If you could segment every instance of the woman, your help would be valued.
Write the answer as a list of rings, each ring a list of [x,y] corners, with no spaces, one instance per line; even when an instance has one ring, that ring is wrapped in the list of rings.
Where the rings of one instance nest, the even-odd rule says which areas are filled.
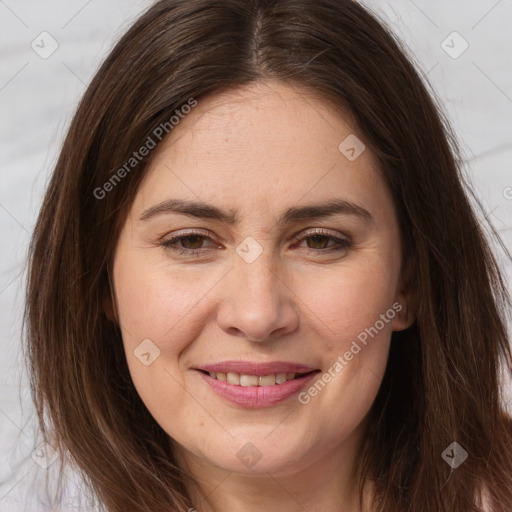
[[[64,459],[67,451],[108,511],[266,510],[423,511],[512,511],[512,431],[501,393],[499,369],[511,370],[512,358],[505,322],[511,303],[501,274],[469,201],[452,134],[398,42],[375,17],[354,1],[162,0],[150,8],[116,45],[86,91],[67,135],[33,234],[28,287],[27,328],[33,391],[43,433]]]

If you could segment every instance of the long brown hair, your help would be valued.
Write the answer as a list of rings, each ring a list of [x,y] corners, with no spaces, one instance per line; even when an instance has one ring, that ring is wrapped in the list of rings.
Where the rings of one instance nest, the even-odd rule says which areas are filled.
[[[161,0],[148,9],[118,42],[93,79],[83,97],[69,129],[43,203],[31,242],[26,309],[26,345],[31,373],[32,392],[43,434],[63,457],[68,454],[109,512],[186,510],[192,506],[185,490],[185,474],[175,465],[166,434],[147,411],[131,382],[118,326],[107,318],[104,305],[110,296],[109,271],[119,232],[142,177],[149,158],[125,165],[159,125],[171,129],[169,119],[191,100],[260,80],[276,80],[306,89],[337,107],[349,109],[378,159],[398,212],[405,251],[403,257],[404,286],[415,299],[415,323],[405,331],[393,333],[388,365],[379,393],[369,414],[368,433],[362,454],[363,476],[375,482],[375,509],[384,512],[482,511],[481,496],[485,490],[490,509],[496,512],[512,511],[512,427],[503,402],[498,369],[512,370],[512,357],[506,324],[511,304],[503,276],[475,211],[482,208],[459,165],[457,145],[444,116],[401,45],[377,17],[353,0]],[[441,455],[455,441],[468,453],[468,459],[454,470]]]

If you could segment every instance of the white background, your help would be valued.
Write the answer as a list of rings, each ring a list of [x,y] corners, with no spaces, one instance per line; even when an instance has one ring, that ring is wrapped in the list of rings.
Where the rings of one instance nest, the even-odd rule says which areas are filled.
[[[0,0],[0,238],[1,242],[0,287],[0,512],[29,510],[33,512],[51,510],[40,483],[45,473],[30,456],[38,442],[34,433],[34,418],[23,369],[23,356],[20,345],[25,259],[28,241],[47,180],[55,163],[63,136],[79,99],[100,63],[114,43],[143,9],[152,2],[141,0],[44,0]],[[512,188],[507,200],[507,187],[512,187],[512,46],[512,0],[392,0],[387,2],[367,1],[375,8],[408,46],[418,66],[427,77],[443,104],[460,140],[473,185],[486,210],[486,215],[503,237],[508,249],[512,251]],[[30,45],[44,31],[50,33],[60,46],[48,59],[42,59]],[[469,45],[468,50],[455,60],[444,51],[441,44],[453,31],[457,31]],[[61,510],[91,510],[79,507],[71,484],[69,495],[61,499]],[[463,42],[451,35],[446,42],[457,50]],[[510,281],[512,270],[507,262],[505,266]]]

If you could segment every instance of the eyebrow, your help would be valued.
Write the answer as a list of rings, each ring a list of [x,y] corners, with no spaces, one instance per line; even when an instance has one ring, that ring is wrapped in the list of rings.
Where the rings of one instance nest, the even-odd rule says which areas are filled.
[[[298,207],[292,207],[283,212],[278,220],[278,225],[282,226],[295,222],[306,220],[316,220],[340,214],[354,217],[368,224],[373,223],[374,219],[368,210],[357,204],[341,199],[334,199],[326,202]],[[180,214],[197,218],[218,220],[230,225],[236,225],[238,221],[238,210],[232,210],[226,211],[207,203],[177,199],[168,199],[145,210],[140,217],[140,221],[144,222],[161,215],[168,214]]]

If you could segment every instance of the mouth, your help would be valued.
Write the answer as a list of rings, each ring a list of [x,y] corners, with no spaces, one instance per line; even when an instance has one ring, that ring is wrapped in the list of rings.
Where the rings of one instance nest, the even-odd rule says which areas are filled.
[[[263,364],[235,361],[227,362],[204,366],[194,369],[213,392],[224,399],[238,406],[249,408],[271,407],[285,401],[300,392],[313,377],[322,370],[298,364],[291,363],[277,362]]]
[[[264,375],[245,374],[234,372],[215,372],[199,369],[200,372],[211,377],[212,379],[233,385],[247,387],[251,387],[258,386],[267,387],[284,384],[288,381],[301,379],[313,373],[317,373],[321,370],[313,370],[306,372],[285,372],[271,373]]]

